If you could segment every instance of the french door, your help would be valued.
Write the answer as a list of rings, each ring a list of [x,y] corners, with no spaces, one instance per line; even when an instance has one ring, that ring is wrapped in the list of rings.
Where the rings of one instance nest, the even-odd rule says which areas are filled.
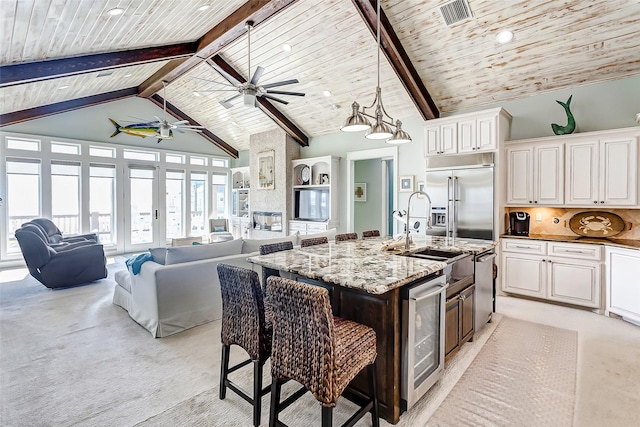
[[[152,247],[162,246],[159,241],[159,235],[158,186],[158,170],[151,166],[145,166],[129,165],[125,171],[126,175],[124,201],[124,238],[125,252],[145,251]]]

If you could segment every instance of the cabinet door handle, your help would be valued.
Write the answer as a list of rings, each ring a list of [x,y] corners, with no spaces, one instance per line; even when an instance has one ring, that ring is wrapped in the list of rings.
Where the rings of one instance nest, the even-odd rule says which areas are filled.
[[[573,253],[577,253],[581,254],[588,253],[588,251],[579,250],[565,249],[560,249],[561,252]]]
[[[599,202],[595,201],[594,200],[594,204],[597,204]]]
[[[534,200],[534,203],[538,203],[537,199],[535,202]]]
[[[528,249],[535,249],[534,247],[521,245],[514,245],[515,248]]]
[[[529,203],[531,204],[532,202],[530,199]]]
[[[605,203],[603,202],[605,201],[600,201],[601,204]]]

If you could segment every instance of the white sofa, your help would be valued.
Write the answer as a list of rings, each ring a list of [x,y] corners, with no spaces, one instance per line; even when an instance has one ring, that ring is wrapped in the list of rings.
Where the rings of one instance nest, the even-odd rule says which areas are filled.
[[[151,333],[153,337],[164,337],[221,318],[222,314],[222,304],[220,286],[217,270],[219,262],[256,270],[260,274],[259,266],[255,266],[246,260],[250,256],[259,254],[259,245],[290,240],[295,245],[299,244],[298,234],[291,236],[272,239],[240,239],[206,245],[185,246],[149,249],[153,260],[142,263],[138,274],[133,274],[131,266],[127,271],[117,272],[113,303],[127,310],[131,318]],[[331,241],[337,230],[332,230],[308,237],[327,235]]]

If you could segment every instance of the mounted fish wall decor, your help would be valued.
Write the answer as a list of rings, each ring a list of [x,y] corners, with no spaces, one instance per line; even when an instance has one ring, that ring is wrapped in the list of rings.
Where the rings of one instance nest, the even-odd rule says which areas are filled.
[[[565,110],[567,116],[568,122],[566,126],[561,126],[555,123],[551,125],[553,132],[557,135],[571,134],[575,131],[576,123],[573,115],[570,110],[570,103],[572,99],[572,95],[571,94],[566,103],[556,100],[556,102],[562,106]]]

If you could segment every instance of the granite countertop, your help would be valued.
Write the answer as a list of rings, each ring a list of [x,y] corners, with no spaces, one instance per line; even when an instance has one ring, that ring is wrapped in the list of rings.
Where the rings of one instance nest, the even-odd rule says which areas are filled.
[[[354,240],[337,243],[332,242],[304,248],[297,247],[293,249],[270,254],[249,257],[247,261],[266,267],[286,271],[310,278],[350,288],[359,289],[372,294],[381,294],[402,286],[441,270],[448,265],[444,262],[428,260],[398,255],[403,251],[381,251],[382,244],[391,239],[381,237],[362,240]],[[470,253],[480,253],[495,246],[496,242],[474,241],[467,239],[457,239],[455,246],[444,238],[433,238],[422,236],[418,238],[414,237],[414,244],[411,251],[427,248],[458,250]]]
[[[626,239],[604,238],[587,237],[576,235],[575,236],[559,235],[531,234],[527,236],[501,235],[502,238],[526,239],[576,243],[595,244],[611,246],[634,249],[640,249],[640,240]]]

